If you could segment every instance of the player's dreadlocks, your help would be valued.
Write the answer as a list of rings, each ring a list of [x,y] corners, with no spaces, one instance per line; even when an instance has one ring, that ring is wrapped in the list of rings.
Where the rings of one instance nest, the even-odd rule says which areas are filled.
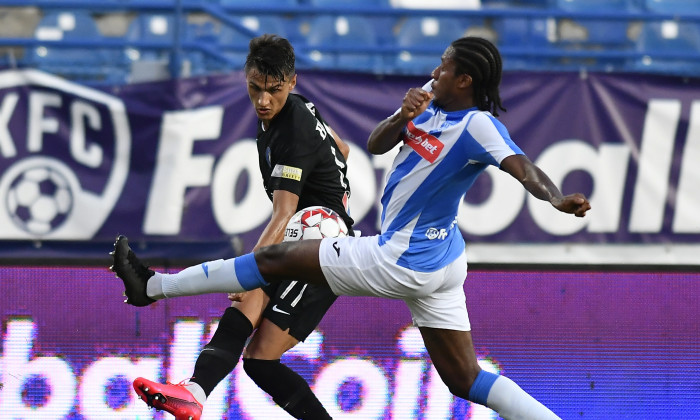
[[[486,39],[475,37],[463,37],[452,42],[451,46],[455,52],[453,56],[456,66],[457,74],[465,73],[472,77],[476,104],[480,110],[489,111],[495,116],[499,115],[497,110],[507,111],[502,105],[499,93],[502,71],[502,62],[500,54],[496,47]]]
[[[295,74],[295,55],[293,47],[288,40],[273,34],[264,34],[251,40],[249,44],[249,51],[244,68],[246,72],[253,68],[257,69],[262,74],[273,79],[283,81]]]

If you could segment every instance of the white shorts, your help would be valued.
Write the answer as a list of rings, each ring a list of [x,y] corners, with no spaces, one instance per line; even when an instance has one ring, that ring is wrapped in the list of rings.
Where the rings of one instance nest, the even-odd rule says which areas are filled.
[[[448,265],[434,272],[418,272],[396,265],[396,258],[389,255],[385,248],[378,246],[378,236],[363,237],[327,238],[322,240],[319,252],[319,257],[321,268],[332,291],[338,295],[355,296],[372,296],[403,300],[409,307],[415,326],[467,331],[471,330],[463,286],[467,273],[467,262],[465,253]]]

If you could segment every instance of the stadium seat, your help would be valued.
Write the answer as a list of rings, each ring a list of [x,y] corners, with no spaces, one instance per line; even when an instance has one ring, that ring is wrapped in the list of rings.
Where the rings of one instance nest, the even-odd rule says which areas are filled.
[[[492,25],[497,35],[496,43],[502,53],[504,69],[510,70],[539,69],[546,66],[548,59],[544,57],[535,55],[535,52],[547,51],[551,49],[551,43],[555,35],[555,23],[553,19],[516,17],[495,18]]]
[[[379,7],[386,7],[390,5],[388,0],[305,0],[305,4],[315,7],[353,7],[364,10],[368,7],[374,8]]]
[[[183,76],[196,76],[205,75],[211,72],[210,65],[210,60],[214,60],[207,54],[197,48],[182,48],[183,70]],[[206,21],[197,23],[188,23],[184,39],[187,44],[194,43],[209,46],[217,46],[219,34],[213,21]],[[223,63],[218,63],[217,69],[223,67]]]
[[[294,6],[298,5],[297,0],[256,0],[254,3],[255,6],[271,7],[282,6],[286,7],[289,6]],[[219,4],[225,7],[250,7],[252,3],[248,0],[218,0]]]
[[[357,71],[378,72],[382,71],[382,56],[376,52],[370,52],[333,50],[333,48],[344,49],[351,49],[374,48],[379,44],[371,21],[361,16],[349,15],[347,16],[321,16],[309,21],[309,31],[306,37],[305,48],[309,58],[313,61],[313,67]],[[328,50],[324,50],[327,46]]]
[[[512,7],[523,8],[548,8],[551,4],[550,0],[481,0],[481,4],[483,8],[496,7],[501,8],[505,7],[508,8]]]
[[[162,14],[140,13],[130,24],[125,35],[126,40],[150,43],[164,43],[165,49],[151,48],[131,48],[126,52],[130,59],[134,61],[141,60],[154,60],[167,59],[169,52],[166,50],[171,46],[175,39],[175,20],[172,14]],[[181,28],[185,27],[184,22]]]
[[[557,39],[561,41],[582,44],[592,44],[608,48],[624,45],[629,45],[630,41],[627,34],[629,21],[625,20],[568,18],[559,20]],[[635,11],[633,0],[556,0],[556,7],[561,10],[572,12],[588,12],[592,10],[603,13],[608,12],[617,12],[621,13]],[[569,27],[565,26],[568,22]]]
[[[45,14],[37,26],[35,32],[35,36],[39,39],[87,39],[101,36],[96,24],[91,15],[86,12],[74,10],[75,11],[68,11],[52,12]]]
[[[700,24],[695,22],[683,22],[671,21],[653,22],[644,23],[636,45],[637,51],[643,53],[642,57],[630,64],[631,70],[647,72],[660,72],[670,74],[700,74]],[[693,55],[695,59],[689,59],[688,55]]]
[[[634,7],[634,0],[554,0],[553,6],[558,9],[574,12],[589,12],[593,11],[598,12],[611,12],[632,10]]]
[[[422,0],[389,0],[390,5],[395,8],[414,9],[437,9],[458,10],[479,9],[481,6],[481,0],[445,0],[429,2]]]
[[[680,15],[688,13],[700,13],[700,1],[696,0],[644,0],[644,5],[646,10],[651,12],[658,13],[680,14]]]
[[[150,13],[142,12],[131,21],[124,36],[125,40],[136,43],[124,50],[125,61],[131,66],[131,81],[147,81],[164,79],[170,77],[170,61],[172,57],[177,33],[182,40],[189,38],[188,32],[191,26],[186,23],[184,18],[179,22],[180,26],[176,29],[176,20],[173,14]],[[180,56],[183,60],[183,76],[187,76],[189,72],[188,68],[194,64],[191,60],[195,61],[196,55],[187,53]]]
[[[88,81],[123,82],[126,72],[113,59],[115,54],[108,49],[76,47],[63,47],[38,45],[33,51],[29,60],[30,64],[42,70],[56,74],[64,77],[81,81]],[[41,41],[70,41],[98,40],[103,39],[92,16],[86,12],[77,10],[46,13],[42,18],[34,31],[34,37]]]
[[[554,34],[554,22],[550,20],[541,18],[534,18],[507,17],[503,18],[494,19],[493,27],[496,31],[497,37],[497,43],[502,46],[512,47],[517,46],[534,47],[539,48],[548,46]]]
[[[627,60],[623,55],[616,57],[600,54],[601,51],[626,52],[633,48],[633,43],[628,35],[629,27],[629,21],[625,19],[598,19],[579,18],[575,17],[558,19],[553,47],[560,49],[565,57],[554,64],[576,68],[583,66],[601,70],[610,70],[619,69],[625,66]],[[592,10],[603,13],[622,13],[634,11],[634,0],[556,0],[555,7],[568,12],[588,12]],[[570,52],[578,52],[588,55],[578,58]]]
[[[373,10],[390,7],[389,0],[302,0],[302,4],[312,7],[331,8],[353,8],[362,11],[369,9]],[[398,18],[394,15],[359,14],[353,16],[361,16],[365,19],[371,22],[378,43],[385,45],[394,42],[394,37],[393,28]],[[300,25],[302,28],[300,32],[304,34],[310,23],[308,19],[300,18]],[[346,13],[341,15],[348,15]]]
[[[463,30],[462,36],[473,36],[485,38],[494,43],[497,41],[497,34],[490,18],[477,17],[473,16],[469,16],[465,17],[457,17]]]
[[[445,49],[453,41],[465,35],[466,29],[460,19],[444,17],[410,17],[401,23],[396,38],[397,45],[401,51],[394,58],[394,69],[396,73],[429,75],[431,71],[440,64],[440,58]]]
[[[525,7],[534,7],[545,8],[550,6],[550,0],[514,0],[514,2],[516,6]]]
[[[255,36],[267,33],[276,34],[283,37],[287,37],[285,26],[280,17],[263,15],[261,16],[240,16],[239,21],[242,28],[235,28],[228,26],[222,26],[219,41],[220,45],[225,46],[233,46],[238,49],[235,51],[229,50],[225,52],[226,57],[233,61],[237,68],[243,68],[247,56],[248,46],[251,39]],[[246,29],[249,31],[247,34]]]
[[[253,4],[257,7],[268,9],[296,7],[300,5],[300,2],[296,0],[260,0],[253,3],[249,0],[211,0],[220,3],[228,15],[237,19],[241,19],[247,16],[235,10],[236,7],[245,7],[249,8]],[[258,17],[263,18],[277,19],[284,25],[282,30],[293,45],[302,37],[300,33],[300,27],[309,19],[304,19],[301,14],[285,14],[277,12],[261,12],[254,15]],[[271,31],[262,31],[266,33]]]

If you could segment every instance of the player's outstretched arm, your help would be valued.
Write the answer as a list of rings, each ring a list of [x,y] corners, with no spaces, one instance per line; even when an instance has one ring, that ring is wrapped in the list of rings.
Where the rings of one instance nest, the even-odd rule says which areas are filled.
[[[367,146],[368,151],[373,154],[382,154],[387,152],[393,148],[401,139],[401,132],[408,122],[425,111],[432,100],[433,94],[420,88],[411,88],[404,97],[400,110],[396,113],[379,123],[369,136]]]
[[[567,195],[563,195],[557,187],[545,173],[524,155],[513,155],[504,159],[501,163],[501,169],[507,172],[519,181],[525,188],[529,192],[537,198],[549,202],[558,210],[566,213],[573,214],[578,217],[584,217],[586,213],[591,207],[590,203],[584,195],[580,193],[576,193]]]
[[[253,250],[257,250],[258,248],[282,242],[284,236],[285,228],[287,224],[296,211],[299,200],[299,196],[293,193],[283,190],[275,190],[273,193],[273,208],[272,215],[270,220],[264,229],[260,237]]]

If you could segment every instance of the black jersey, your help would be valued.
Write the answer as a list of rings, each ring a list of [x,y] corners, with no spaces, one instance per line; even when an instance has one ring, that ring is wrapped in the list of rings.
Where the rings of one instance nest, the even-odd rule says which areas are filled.
[[[316,205],[328,207],[337,212],[350,228],[354,222],[346,210],[351,189],[347,177],[347,164],[334,139],[328,126],[312,103],[299,94],[289,94],[286,103],[278,115],[273,118],[267,130],[263,129],[261,120],[258,122],[257,143],[260,168],[266,192],[271,201],[274,190],[285,190],[300,196],[297,210]]]

